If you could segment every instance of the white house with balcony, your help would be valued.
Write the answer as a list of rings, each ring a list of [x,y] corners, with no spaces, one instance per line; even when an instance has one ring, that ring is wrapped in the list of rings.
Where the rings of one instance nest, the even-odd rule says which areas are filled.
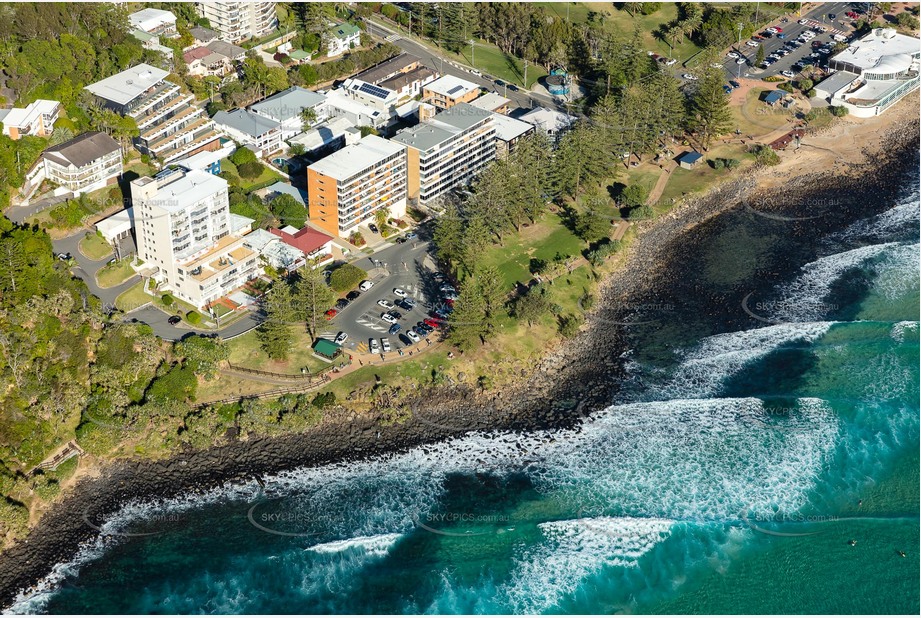
[[[59,101],[39,99],[23,108],[16,108],[0,110],[0,120],[3,124],[3,134],[17,141],[21,136],[26,135],[45,137],[51,135],[61,110],[61,105]]]
[[[103,132],[92,132],[82,134],[68,141],[46,149],[36,163],[26,174],[26,182],[21,192],[28,198],[45,180],[58,184],[60,195],[67,192],[77,195],[94,191],[116,182],[123,170],[121,145]]]

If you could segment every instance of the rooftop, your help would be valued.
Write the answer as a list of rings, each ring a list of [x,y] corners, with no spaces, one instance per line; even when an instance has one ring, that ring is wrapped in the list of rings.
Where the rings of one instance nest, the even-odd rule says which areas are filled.
[[[779,90],[775,90],[768,92],[764,99],[765,102],[770,104],[776,102],[780,100],[787,94],[783,91]]]
[[[129,21],[134,27],[148,32],[151,30],[164,25],[176,23],[176,18],[174,14],[168,11],[151,8],[147,8],[128,15]]]
[[[102,132],[91,132],[82,134],[72,139],[45,150],[43,156],[61,165],[68,166],[82,167],[100,158],[113,152],[120,152],[121,147],[114,139]]]
[[[499,113],[493,113],[493,123],[496,128],[496,137],[501,140],[507,142],[519,137],[533,130],[534,126],[530,124]]]
[[[194,204],[214,194],[227,191],[227,182],[218,176],[199,170],[192,170],[183,172],[178,171],[164,178],[165,182],[158,184],[158,193],[151,202],[170,212],[177,212],[185,209],[187,205]],[[143,178],[133,181],[133,183],[142,183],[148,179]]]
[[[859,78],[855,73],[844,71],[839,71],[832,74],[815,87],[827,92],[833,94],[848,86]]]
[[[198,47],[188,51],[183,54],[183,58],[186,64],[190,64],[196,60],[202,59],[206,57],[212,53],[207,47]]]
[[[218,33],[211,29],[199,26],[189,29],[190,34],[194,37],[196,41],[203,42],[209,42],[218,38]]]
[[[302,205],[306,206],[305,194],[299,189],[290,184],[279,181],[265,188],[269,194],[288,195],[292,197]]]
[[[379,85],[384,88],[397,91],[414,82],[427,80],[437,75],[435,72],[421,65],[420,67],[403,73],[400,73],[384,80],[380,81]]]
[[[7,126],[20,126],[28,121],[37,114],[50,114],[54,112],[56,108],[60,106],[59,101],[39,99],[23,108],[14,108],[7,110],[0,110],[0,121]]]
[[[921,53],[921,39],[898,33],[890,28],[879,28],[872,31],[862,38],[854,42],[845,50],[834,56],[833,60],[849,63],[864,70],[877,69],[881,72],[893,72],[906,70],[911,63],[911,56],[918,57]]]
[[[325,96],[303,88],[294,86],[250,106],[249,109],[262,115],[282,122],[297,117],[303,108],[312,108],[326,100]]]
[[[445,75],[426,85],[425,89],[450,98],[455,98],[463,96],[470,92],[479,88],[478,84],[469,81],[452,75]]]
[[[270,228],[270,233],[280,238],[284,243],[301,251],[306,255],[309,255],[334,239],[332,237],[312,228],[305,227],[293,233],[282,229]]]
[[[544,131],[554,131],[567,128],[578,118],[567,114],[546,108],[538,107],[520,116],[519,119],[530,124],[541,127]]]
[[[241,239],[231,236],[225,236],[217,241],[207,252],[200,256],[182,264],[192,277],[199,281],[204,281],[230,268],[236,263],[246,259],[253,255],[253,251],[241,245],[231,248],[233,244],[238,243]],[[193,274],[196,270],[200,271]]]
[[[228,58],[235,59],[246,55],[246,49],[220,40],[216,40],[208,43],[205,47],[214,53],[219,54]]]
[[[328,32],[333,36],[340,39],[344,39],[358,34],[360,30],[358,27],[348,23],[340,23],[331,27]]]
[[[352,98],[342,89],[338,88],[330,91],[326,96],[326,100],[329,105],[345,112],[360,115],[365,115],[372,119],[377,119],[383,112],[377,108]]]
[[[280,129],[280,123],[242,109],[237,109],[229,112],[225,111],[220,111],[215,114],[213,118],[214,122],[220,125],[231,128],[246,134],[252,137],[258,137],[273,130]]]
[[[679,163],[693,163],[697,161],[703,157],[701,153],[697,151],[690,151],[685,153],[684,153],[678,157]]]
[[[406,68],[416,63],[421,63],[421,59],[413,55],[406,53],[402,53],[394,57],[369,68],[355,76],[357,78],[367,82],[376,84],[392,76],[397,73],[403,72]]]
[[[141,95],[150,88],[164,80],[169,75],[167,71],[143,63],[87,86],[85,89],[100,97],[121,105],[127,104]]]
[[[367,135],[357,143],[346,147],[332,154],[309,166],[308,170],[339,180],[345,180],[365,170],[371,166],[391,156],[398,154],[404,150],[402,146],[375,135]]]
[[[467,130],[485,119],[491,118],[494,114],[487,110],[478,108],[466,103],[460,103],[438,114],[428,121],[422,122],[414,127],[405,129],[397,133],[391,140],[422,151],[427,151],[446,141],[461,132]]]
[[[476,107],[490,111],[495,111],[510,104],[511,100],[494,92],[489,92],[471,101],[470,104]]]

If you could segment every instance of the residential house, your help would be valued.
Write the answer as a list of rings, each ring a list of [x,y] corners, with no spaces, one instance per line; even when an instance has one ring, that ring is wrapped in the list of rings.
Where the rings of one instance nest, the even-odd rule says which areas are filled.
[[[397,218],[405,216],[407,191],[407,153],[403,146],[374,135],[367,135],[356,144],[348,146],[310,165],[307,170],[309,218],[312,224],[333,236],[346,237],[360,225],[373,220],[377,210],[386,210],[388,217]]]
[[[145,32],[139,29],[131,30],[132,37],[133,36],[141,42],[143,48],[161,53],[168,59],[173,59],[173,49],[169,47],[160,44],[159,36]]]
[[[509,105],[511,104],[511,100],[494,92],[489,92],[471,101],[471,105],[483,109],[500,114],[507,114],[509,110]]]
[[[177,20],[174,14],[169,11],[151,8],[146,8],[129,15],[128,18],[133,29],[139,30],[149,34],[171,38],[179,35],[176,24]]]
[[[500,159],[505,159],[510,153],[514,151],[519,141],[536,130],[535,126],[517,119],[498,113],[493,112],[493,123],[495,127],[496,135],[496,156]]]
[[[297,86],[293,86],[252,105],[248,108],[250,112],[281,124],[282,140],[286,141],[303,130],[303,121],[301,117],[301,112],[306,109],[312,109],[316,118],[313,124],[318,124],[328,117],[326,102],[326,96]]]
[[[291,226],[286,226],[281,229],[270,228],[269,232],[279,238],[284,244],[301,252],[305,258],[305,263],[315,267],[327,264],[333,260],[332,249],[333,237],[315,229],[306,226],[299,230]]]
[[[358,27],[348,23],[338,23],[327,30],[324,38],[327,50],[326,57],[333,57],[338,56],[348,51],[352,48],[360,45],[360,37],[361,31]]]
[[[438,74],[424,66],[421,66],[415,69],[395,75],[376,84],[381,87],[396,92],[400,99],[411,98],[422,94],[424,87],[434,81],[438,78]]]
[[[554,141],[557,141],[566,130],[570,128],[577,118],[568,114],[542,107],[537,107],[518,117],[518,119],[531,124],[543,132]]]
[[[218,111],[213,118],[217,128],[236,141],[265,157],[283,149],[281,123],[258,115],[246,110],[237,109],[230,111]]]
[[[397,133],[391,141],[407,147],[408,197],[424,205],[431,206],[450,190],[467,184],[492,161],[496,158],[496,130],[493,112],[474,107],[467,103],[460,103],[436,115],[431,119]]]
[[[336,117],[313,127],[308,131],[299,134],[287,141],[291,146],[299,144],[305,148],[305,154],[315,158],[322,153],[330,153],[341,148],[358,142],[361,138],[361,132],[347,117]]]
[[[0,120],[3,124],[3,134],[17,141],[23,135],[46,137],[53,133],[54,125],[60,115],[61,105],[58,101],[39,99],[23,108],[14,108],[6,110],[0,110]]]
[[[423,66],[421,59],[413,55],[406,53],[402,53],[396,56],[369,68],[354,76],[363,81],[377,85],[384,81],[400,74],[410,72]]]
[[[236,64],[245,59],[246,49],[219,40],[210,42],[206,46],[193,48],[183,54],[183,57],[190,75],[202,77],[207,76],[223,77],[235,73]]]
[[[195,26],[188,31],[194,40],[193,44],[183,49],[183,53],[193,48],[206,46],[210,43],[219,39],[219,33],[214,30],[200,26]]]
[[[22,193],[29,197],[45,179],[76,195],[91,192],[109,185],[116,183],[123,170],[121,145],[103,132],[91,132],[82,134],[70,140],[46,149],[36,163],[26,174],[26,181]]]

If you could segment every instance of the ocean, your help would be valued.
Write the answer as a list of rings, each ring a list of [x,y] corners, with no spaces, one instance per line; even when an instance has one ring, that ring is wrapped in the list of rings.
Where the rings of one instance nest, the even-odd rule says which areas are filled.
[[[783,240],[786,221],[745,212],[700,255],[691,283],[701,289],[725,288],[733,321],[715,320],[675,296],[629,327],[631,349],[624,357],[629,377],[616,402],[571,430],[481,434],[360,462],[296,470],[171,501],[129,505],[102,527],[103,533],[72,562],[57,565],[39,592],[21,597],[9,612],[72,613],[919,613],[919,178],[908,176],[902,196],[885,210],[810,241],[808,256],[782,281],[748,281],[761,254]]]

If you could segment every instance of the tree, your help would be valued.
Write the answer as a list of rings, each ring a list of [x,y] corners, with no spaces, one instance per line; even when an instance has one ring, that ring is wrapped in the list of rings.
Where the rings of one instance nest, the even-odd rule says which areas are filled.
[[[649,196],[649,191],[646,186],[639,184],[634,184],[626,187],[622,190],[619,197],[622,204],[627,207],[633,208],[645,204]]]
[[[345,264],[332,271],[329,282],[330,287],[334,290],[341,293],[350,290],[354,288],[367,277],[367,272],[351,264]]]
[[[374,218],[377,225],[380,230],[383,230],[387,226],[387,222],[389,217],[389,211],[384,208],[380,208],[374,212]]]
[[[258,159],[253,151],[245,147],[238,147],[229,157],[230,161],[239,168],[239,167],[244,164],[258,161]]]
[[[471,349],[483,340],[488,331],[485,321],[486,309],[484,299],[474,285],[463,285],[459,297],[455,303],[454,311],[449,318],[450,331],[448,337],[449,341],[463,351]]]
[[[550,304],[544,294],[544,290],[542,286],[535,286],[517,300],[514,307],[514,312],[516,317],[521,320],[525,320],[530,326],[544,315],[550,310]]]
[[[238,167],[238,172],[241,178],[250,179],[258,178],[264,172],[264,167],[259,161],[254,161],[250,162],[244,163]]]
[[[299,229],[304,226],[308,214],[306,207],[289,194],[281,194],[272,199],[269,205],[272,213],[278,220],[282,226],[289,225]]]
[[[764,62],[765,58],[765,51],[763,45],[759,45],[756,54],[755,64],[760,65]]]
[[[438,259],[456,271],[463,258],[464,236],[465,224],[457,203],[453,200],[448,200],[445,205],[444,213],[436,219],[433,235],[433,241]]]
[[[300,317],[304,318],[307,324],[308,331],[314,338],[318,333],[318,322],[321,316],[331,307],[335,300],[335,294],[325,282],[324,276],[320,270],[310,266],[298,269],[293,298],[296,303]]]
[[[302,131],[307,132],[317,120],[317,113],[313,108],[307,107],[302,109],[299,115],[302,125]]]
[[[257,328],[257,336],[263,349],[272,360],[285,360],[293,340],[291,325],[296,320],[295,310],[289,285],[283,281],[278,281],[268,291],[263,302],[264,320]]]
[[[704,149],[709,149],[713,139],[728,132],[732,128],[733,118],[728,99],[723,89],[723,76],[721,71],[709,68],[704,72],[697,89],[692,98],[691,103],[694,127],[701,136]]]
[[[609,236],[611,225],[611,219],[600,212],[591,208],[590,210],[578,216],[576,231],[580,238],[590,244]]]

